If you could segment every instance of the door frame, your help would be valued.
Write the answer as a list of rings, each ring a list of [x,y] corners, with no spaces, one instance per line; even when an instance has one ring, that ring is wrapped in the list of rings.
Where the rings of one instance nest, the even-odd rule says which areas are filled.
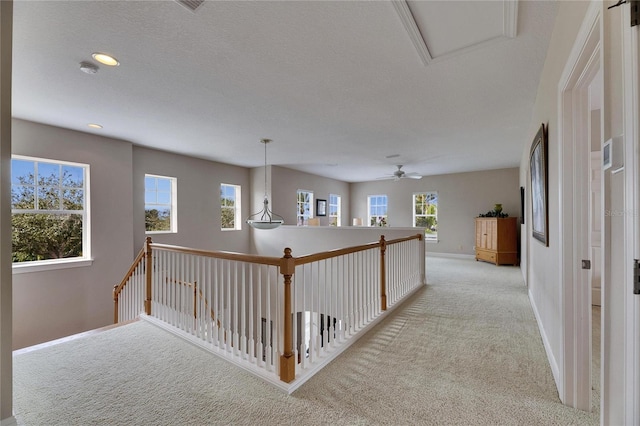
[[[588,173],[590,161],[590,144],[587,137],[590,129],[589,86],[602,68],[603,61],[602,42],[602,2],[591,2],[558,84],[558,110],[559,172],[560,236],[559,245],[561,258],[559,271],[561,318],[562,323],[560,361],[562,368],[562,376],[558,388],[561,400],[564,404],[587,411],[591,411],[591,286],[584,283],[588,281],[588,272],[581,267],[581,259],[589,259],[588,215]],[[601,109],[600,119],[602,125],[604,109]]]
[[[633,294],[633,267],[634,259],[640,259],[640,197],[637,192],[640,188],[640,117],[640,45],[640,27],[630,27],[630,6],[626,4],[622,11],[622,41],[623,69],[622,90],[624,94],[624,127],[625,207],[624,223],[625,234],[632,238],[626,238],[624,252],[625,276],[624,291],[625,303],[624,358],[625,377],[624,390],[624,416],[626,424],[640,424],[640,406],[637,402],[640,398],[640,296]]]

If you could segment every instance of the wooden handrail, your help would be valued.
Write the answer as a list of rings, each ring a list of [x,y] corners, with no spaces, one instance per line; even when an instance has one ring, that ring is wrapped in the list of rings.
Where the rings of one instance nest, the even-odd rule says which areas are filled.
[[[120,294],[126,285],[141,262],[145,255],[145,248],[143,247],[138,254],[132,264],[130,268],[123,279],[119,284],[115,285],[113,290],[114,306],[114,324],[118,324],[118,316],[119,298]]]
[[[296,266],[314,262],[324,260],[331,258],[354,253],[371,249],[376,248],[380,246],[380,242],[372,242],[370,243],[346,248],[336,249],[318,253],[311,254],[293,258]]]
[[[419,233],[414,235],[410,236],[387,241],[386,240],[386,245],[396,244],[408,241],[415,239],[422,240],[424,235]]]
[[[221,251],[210,251],[165,244],[152,243],[151,245],[152,249],[165,250],[208,257],[252,263],[275,266],[279,266],[281,262],[281,258],[277,257],[259,256],[233,252]]]
[[[373,249],[380,249],[380,287],[381,307],[383,311],[387,309],[385,253],[388,246],[405,242],[416,239],[422,241],[425,236],[419,233],[411,236],[386,241],[383,234],[379,241],[351,247],[336,249],[293,258],[290,248],[285,248],[283,257],[270,257],[223,251],[210,251],[173,245],[152,243],[151,238],[147,237],[145,247],[139,252],[124,279],[113,290],[115,306],[114,311],[114,322],[118,322],[118,309],[119,295],[143,260],[146,259],[145,278],[145,310],[147,315],[151,315],[153,257],[152,250],[172,251],[185,254],[278,267],[280,273],[283,277],[283,315],[283,353],[280,357],[280,380],[289,383],[295,380],[295,358],[293,350],[293,313],[292,278],[297,266]],[[174,284],[183,285],[193,289],[194,303],[194,318],[197,318],[197,298],[204,299],[205,309],[209,311],[211,318],[215,319],[214,311],[195,281],[192,283],[175,279]]]
[[[136,268],[141,261],[144,256],[145,252],[145,248],[142,248],[136,257],[132,264],[130,268],[123,279],[120,284],[114,285],[114,295],[119,294],[127,283],[129,279],[133,274]]]
[[[255,263],[274,266],[280,266],[282,258],[276,257],[254,255],[250,255],[241,253],[224,251],[210,251],[166,244],[152,243],[150,248],[154,249],[174,251],[182,253],[229,260],[241,261],[249,263]],[[314,262],[379,247],[381,242],[377,241],[361,245],[344,248],[334,249],[293,258],[296,266]],[[386,245],[396,244],[415,239],[422,240],[422,234],[416,234],[407,237],[386,241]]]
[[[296,266],[323,260],[367,250],[374,248],[381,247],[381,242],[377,241],[361,245],[344,248],[335,249],[303,256],[293,258]],[[422,234],[416,234],[411,236],[385,241],[386,246],[401,243],[415,239],[422,240]]]

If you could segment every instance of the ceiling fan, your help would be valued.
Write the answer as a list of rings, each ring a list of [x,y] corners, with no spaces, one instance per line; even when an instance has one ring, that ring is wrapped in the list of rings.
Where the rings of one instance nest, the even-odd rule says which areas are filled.
[[[414,172],[407,173],[402,170],[403,165],[397,165],[397,170],[393,174],[377,178],[379,180],[388,180],[392,179],[395,181],[406,178],[411,179],[420,179],[423,177],[419,174]]]

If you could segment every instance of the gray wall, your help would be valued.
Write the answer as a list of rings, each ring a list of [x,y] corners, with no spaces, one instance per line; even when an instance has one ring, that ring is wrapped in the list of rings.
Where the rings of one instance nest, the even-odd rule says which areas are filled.
[[[20,348],[110,324],[112,320],[112,287],[120,281],[144,241],[144,175],[148,173],[178,178],[178,234],[153,234],[153,241],[216,250],[256,252],[251,243],[252,232],[244,222],[244,218],[261,208],[264,191],[264,168],[248,169],[135,146],[127,142],[15,119],[13,154],[90,164],[91,178],[91,213],[93,262],[92,266],[14,274],[14,348]],[[427,177],[419,181],[379,182],[352,184],[276,166],[268,166],[268,187],[272,209],[283,216],[286,224],[295,224],[295,194],[298,189],[312,190],[316,198],[329,199],[329,193],[341,195],[343,226],[349,226],[352,217],[366,214],[366,194],[386,192],[389,196],[391,225],[407,227],[411,224],[411,194],[416,191],[439,190],[440,200],[439,232],[442,241],[429,247],[430,251],[473,254],[473,216],[490,209],[495,202],[502,202],[506,211],[516,215],[520,205],[516,169],[510,169],[473,173]],[[222,182],[242,186],[242,231],[220,231],[219,186]],[[356,215],[350,212],[350,200],[355,200]],[[328,225],[329,217],[321,217],[321,225]]]
[[[531,227],[528,221],[522,236],[524,245],[528,246],[527,282],[531,299],[536,307],[543,337],[547,343],[551,363],[555,364],[561,378],[564,374],[562,338],[562,296],[563,284],[560,280],[561,269],[560,224],[563,213],[560,204],[560,170],[558,130],[558,87],[562,73],[590,2],[559,2],[558,13],[539,87],[529,133],[532,139],[541,123],[547,124],[549,129],[548,141],[549,181],[549,247],[530,239]],[[619,218],[605,218],[605,263],[611,267],[603,272],[603,284],[602,335],[606,358],[602,360],[602,368],[605,372],[604,380],[601,384],[601,393],[605,406],[602,419],[605,424],[623,424],[625,394],[624,389],[624,303],[622,269],[624,250],[624,225]],[[622,25],[619,12],[606,11],[606,1],[603,13],[602,55],[604,72],[604,140],[623,133],[622,116],[624,99],[621,86],[622,62],[620,33]],[[623,209],[622,195],[623,179],[617,176],[613,179],[608,171],[605,175],[605,209]],[[523,149],[520,178],[523,185],[528,186],[529,146]],[[529,193],[527,188],[526,209],[530,212]],[[565,218],[570,224],[571,218]]]
[[[328,204],[330,193],[342,196],[342,226],[349,225],[349,214],[348,207],[350,202],[349,187],[348,183],[277,166],[271,166],[271,186],[273,190],[272,203],[272,208],[275,212],[284,217],[285,224],[290,225],[296,225],[296,195],[298,189],[308,190],[314,192],[314,215],[315,213],[315,199],[326,199]],[[325,226],[329,225],[329,216],[320,217],[320,225]],[[261,183],[260,187],[256,187],[256,192],[263,196],[263,185]],[[263,173],[260,178],[262,183],[264,179]],[[262,196],[259,201],[262,202]],[[260,209],[260,205],[256,211]]]
[[[133,260],[132,237],[133,229],[132,152],[130,143],[89,134],[18,120],[13,120],[13,154],[90,164],[90,202],[92,254],[94,260],[91,266],[15,274],[13,278],[13,347],[20,348],[106,325],[113,321],[113,305],[112,294],[113,286],[119,282]]]
[[[282,257],[286,247],[292,249],[292,256],[297,257],[342,248],[379,241],[382,235],[388,241],[423,233],[424,228],[398,228],[348,227],[340,228],[329,226],[325,227],[311,226],[293,226],[285,225],[273,230],[256,230],[254,236],[254,242],[256,246],[256,254],[263,256]]]
[[[562,309],[560,305],[562,298],[562,287],[559,281],[561,252],[558,239],[560,234],[559,219],[560,212],[559,199],[559,150],[557,134],[558,130],[558,85],[566,62],[589,4],[585,2],[572,2],[564,4],[560,1],[557,18],[538,89],[532,120],[529,131],[531,142],[543,122],[548,129],[548,201],[549,221],[548,225],[549,241],[548,248],[529,237],[531,230],[531,220],[525,221],[526,231],[522,235],[523,243],[528,243],[528,273],[527,280],[530,296],[538,310],[538,316],[543,337],[547,340],[552,370],[562,376]],[[530,146],[526,145],[523,149],[520,171],[520,181],[526,189],[526,211],[531,212],[529,173],[528,175]]]
[[[143,246],[146,237],[144,218],[144,174],[153,174],[177,178],[177,233],[155,234],[150,235],[154,242],[192,247],[210,250],[222,250],[240,252],[249,252],[250,233],[244,220],[249,214],[249,207],[251,196],[250,174],[248,169],[244,168],[141,147],[133,146],[133,192],[135,196],[133,201],[134,215],[134,248],[136,252]],[[221,231],[220,183],[241,185],[241,231]]]
[[[351,184],[352,216],[362,218],[365,224],[367,219],[367,196],[372,195],[387,195],[389,208],[388,213],[389,225],[396,227],[412,227],[412,202],[414,193],[438,191],[438,242],[428,242],[427,252],[474,255],[475,235],[475,217],[492,209],[495,203],[503,204],[503,211],[511,216],[520,217],[519,169],[515,168],[431,176],[426,176],[419,180],[404,179],[400,181],[387,180]]]

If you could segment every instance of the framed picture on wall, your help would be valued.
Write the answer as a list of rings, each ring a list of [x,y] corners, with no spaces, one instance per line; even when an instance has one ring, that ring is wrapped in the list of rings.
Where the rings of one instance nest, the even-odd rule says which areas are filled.
[[[326,216],[327,200],[323,199],[317,199],[316,202],[316,216]]]
[[[520,187],[520,191],[521,209],[521,224],[525,224],[525,189],[524,187]]]
[[[548,246],[548,205],[547,182],[547,167],[548,163],[547,156],[547,144],[544,124],[542,124],[533,141],[530,153],[531,201],[532,207],[531,222],[532,236],[546,246]]]

